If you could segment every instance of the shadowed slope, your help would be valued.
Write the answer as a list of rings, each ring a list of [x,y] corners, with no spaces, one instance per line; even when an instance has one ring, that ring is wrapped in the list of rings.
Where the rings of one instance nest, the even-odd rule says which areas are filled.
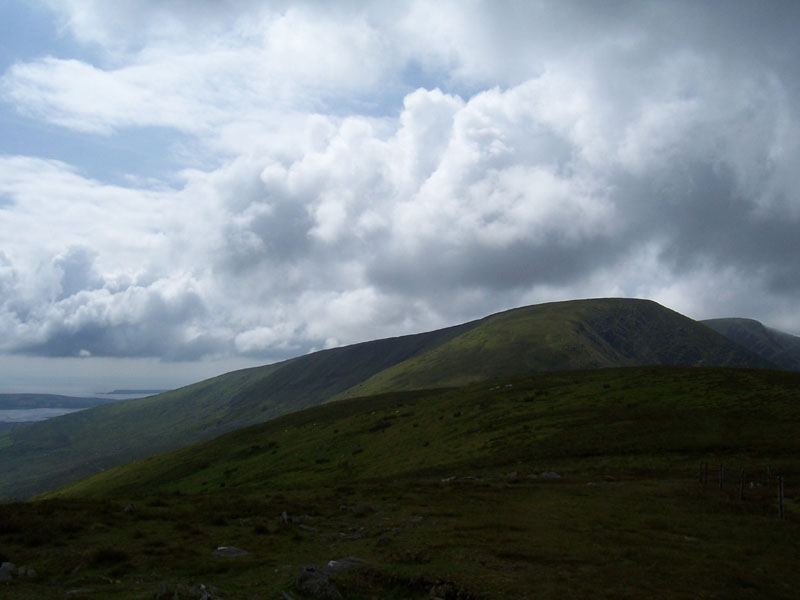
[[[706,325],[744,347],[770,361],[782,369],[800,371],[800,337],[767,327],[755,320],[739,318],[723,318],[701,321]]]

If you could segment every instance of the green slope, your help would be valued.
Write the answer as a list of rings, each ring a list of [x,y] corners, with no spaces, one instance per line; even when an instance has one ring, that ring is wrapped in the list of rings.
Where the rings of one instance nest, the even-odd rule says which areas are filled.
[[[0,499],[22,498],[118,464],[213,437],[229,431],[323,402],[385,368],[434,347],[471,328],[474,323],[466,324],[432,332],[364,343],[315,353],[268,366],[234,372],[163,394],[94,408],[14,429],[0,436]]]
[[[593,299],[543,304],[508,311],[484,319],[478,326],[429,352],[416,356],[383,371],[341,396],[368,395],[388,390],[415,389],[445,385],[459,385],[488,378],[528,372],[570,369],[590,369],[620,366],[659,365],[754,367],[773,367],[771,363],[692,320],[651,301],[624,299]]]
[[[701,321],[706,325],[740,345],[763,357],[782,369],[796,371],[800,371],[800,337],[796,336],[767,327],[755,320],[738,318],[723,318]]]
[[[370,342],[314,353],[269,366],[232,373],[157,396],[113,404],[11,430],[0,448],[0,499],[25,497],[106,468],[158,452],[176,448],[339,397],[371,394],[386,391],[458,385],[493,377],[546,370],[574,369],[655,364],[767,367],[771,365],[708,328],[650,301],[606,299],[555,303],[517,309],[458,326],[437,331]]]
[[[260,490],[333,485],[350,477],[385,480],[406,477],[443,476],[516,466],[529,468],[553,466],[584,470],[609,469],[660,470],[693,463],[698,456],[724,457],[744,452],[751,458],[794,460],[793,455],[800,452],[800,439],[796,434],[800,419],[800,374],[757,370],[663,367],[544,373],[483,382],[460,388],[398,392],[329,403],[226,434],[213,440],[117,467],[60,489],[52,496],[138,496],[161,492],[202,493],[222,487]]]
[[[401,392],[325,404],[238,431],[204,443],[113,469],[72,485],[38,501],[0,507],[0,549],[9,560],[38,567],[41,582],[18,582],[3,590],[11,598],[63,597],[65,591],[82,588],[86,597],[151,598],[163,580],[170,586],[202,582],[220,587],[225,598],[277,598],[281,592],[303,599],[293,583],[301,566],[354,555],[366,566],[334,578],[345,598],[429,599],[433,588],[437,597],[486,599],[539,598],[795,598],[800,579],[796,566],[796,540],[800,530],[800,437],[800,374],[764,370],[653,367],[534,374],[475,384],[463,388]],[[245,548],[251,555],[241,559],[218,559],[210,551],[223,544]],[[785,477],[785,520],[778,519],[775,474]],[[700,461],[711,464],[710,482],[704,486],[697,481]],[[718,490],[717,465],[726,467],[723,490]],[[741,468],[749,482],[740,498]],[[283,524],[279,518],[284,511],[295,520]],[[130,501],[135,509],[129,514],[121,509]]]

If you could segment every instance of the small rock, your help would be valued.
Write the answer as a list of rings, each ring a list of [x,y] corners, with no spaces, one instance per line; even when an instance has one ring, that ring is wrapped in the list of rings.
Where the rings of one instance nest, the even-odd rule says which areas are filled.
[[[551,479],[562,478],[560,477],[562,476],[555,472],[544,472],[540,474],[541,479],[542,478]]]
[[[123,512],[127,513],[131,513],[134,512],[134,506],[131,502],[124,507]]]
[[[212,552],[212,556],[230,557],[234,558],[248,556],[250,552],[248,552],[236,547],[221,546]]]
[[[0,565],[0,581],[7,581],[11,580],[14,573],[16,569],[16,565],[10,562],[5,562]]]
[[[440,480],[441,483],[449,483],[455,480],[457,478],[454,476],[446,478]]]
[[[334,585],[329,580],[328,576],[324,573],[320,571],[314,566],[302,567],[296,581],[296,586],[299,592],[301,593],[320,600],[342,600],[342,595]]]
[[[334,560],[330,560],[323,569],[323,572],[328,575],[334,575],[353,568],[363,565],[364,560],[351,556],[342,559]]]
[[[507,480],[514,480],[518,479],[518,472],[516,471],[512,471],[507,474],[506,477]]]
[[[27,578],[30,579],[34,579],[36,578],[38,574],[37,573],[34,569],[29,567],[27,570]]]

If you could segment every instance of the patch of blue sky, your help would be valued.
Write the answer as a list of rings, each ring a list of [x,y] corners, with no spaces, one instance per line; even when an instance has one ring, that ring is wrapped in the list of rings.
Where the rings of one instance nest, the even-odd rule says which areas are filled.
[[[319,102],[315,108],[329,114],[341,116],[358,115],[374,117],[395,117],[403,108],[403,100],[405,96],[421,88],[428,90],[438,89],[445,93],[459,96],[465,100],[485,88],[478,85],[467,86],[452,80],[444,69],[426,67],[418,60],[409,60],[398,77],[386,82],[386,85],[375,92],[367,95],[354,95],[350,94],[330,95]]]
[[[404,85],[411,91],[421,88],[430,90],[437,88],[446,93],[459,94],[459,91],[455,89],[449,76],[445,70],[426,68],[420,61],[414,60],[410,60],[406,64],[400,78]]]
[[[38,2],[27,0],[0,0],[0,73],[4,73],[15,63],[35,60],[47,56],[55,56],[61,58],[74,58],[94,63],[99,57],[91,45],[78,44],[64,31],[59,30],[51,11]]]
[[[0,155],[23,156],[58,160],[73,166],[84,176],[105,182],[115,184],[130,183],[130,178],[167,180],[175,170],[183,167],[175,150],[186,140],[184,135],[172,129],[151,127],[122,129],[109,136],[78,132],[17,114],[11,106],[0,104]]]

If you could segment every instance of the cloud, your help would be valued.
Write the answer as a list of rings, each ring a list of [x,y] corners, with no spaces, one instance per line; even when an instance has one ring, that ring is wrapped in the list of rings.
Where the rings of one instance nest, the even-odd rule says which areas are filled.
[[[321,347],[439,327],[525,303],[604,295],[651,297],[698,318],[729,314],[759,318],[772,325],[800,333],[793,307],[800,281],[797,196],[800,120],[795,5],[775,3],[767,10],[732,2],[725,8],[691,3],[621,2],[597,9],[584,3],[346,3],[335,10],[315,3],[148,3],[63,2],[51,5],[70,35],[95,48],[101,60],[49,57],[18,63],[2,75],[2,97],[27,115],[72,130],[113,137],[121,130],[158,126],[182,132],[186,167],[165,182],[116,185],[91,178],[71,164],[39,157],[0,156],[0,351],[50,356],[163,357],[174,361],[241,355],[275,360]],[[192,160],[195,151],[208,158],[201,169]]]

